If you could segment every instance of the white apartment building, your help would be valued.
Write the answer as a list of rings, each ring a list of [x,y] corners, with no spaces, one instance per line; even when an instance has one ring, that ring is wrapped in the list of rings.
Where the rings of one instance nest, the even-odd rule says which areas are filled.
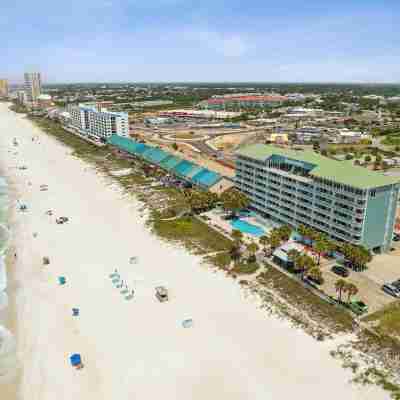
[[[37,99],[41,94],[41,77],[40,73],[34,72],[32,73],[25,73],[24,76],[25,86],[25,90],[27,97],[27,101],[32,102],[38,101],[37,100]]]
[[[129,126],[128,113],[120,112],[111,112],[104,109],[98,110],[97,105],[92,104],[88,105],[82,104],[77,105],[68,106],[68,111],[71,116],[71,125],[81,133],[97,140],[104,140],[115,134],[121,136],[129,136]]]

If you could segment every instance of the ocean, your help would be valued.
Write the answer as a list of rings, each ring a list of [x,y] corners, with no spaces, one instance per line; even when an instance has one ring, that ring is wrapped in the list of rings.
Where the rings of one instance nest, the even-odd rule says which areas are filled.
[[[7,274],[5,262],[5,254],[7,250],[9,244],[10,234],[7,224],[8,211],[9,207],[8,188],[7,183],[5,179],[0,177],[0,312],[7,306],[8,302],[6,291],[7,287]],[[1,324],[1,318],[0,321]]]
[[[9,202],[7,182],[4,178],[0,177],[0,384],[5,383],[9,383],[15,376],[17,369],[16,344],[15,337],[4,325],[7,318],[8,296],[6,291],[7,289],[7,273],[5,260],[5,256],[10,240],[10,232],[7,226],[7,220],[9,208]]]

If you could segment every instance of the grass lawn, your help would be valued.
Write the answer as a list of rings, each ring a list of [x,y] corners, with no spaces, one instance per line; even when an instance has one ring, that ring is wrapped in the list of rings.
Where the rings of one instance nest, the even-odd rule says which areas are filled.
[[[152,224],[152,229],[154,233],[165,239],[184,244],[188,248],[195,251],[196,254],[203,254],[208,252],[227,251],[232,247],[232,242],[224,236],[213,230],[204,223],[193,217],[184,217],[170,221],[162,221],[157,218],[153,219]]]
[[[205,261],[218,267],[219,268],[223,269],[229,266],[231,259],[229,252],[222,252],[224,253],[219,253],[215,255],[211,256],[205,258]]]
[[[255,262],[251,263],[247,263],[244,259],[243,261],[236,264],[232,270],[232,273],[239,274],[237,275],[251,274],[255,273],[260,267],[261,266],[257,263]]]
[[[297,282],[271,266],[269,266],[265,272],[260,273],[258,279],[260,283],[271,287],[278,292],[280,296],[300,310],[304,311],[313,319],[322,322],[336,332],[347,332],[352,330],[353,320],[350,314],[339,308],[326,302],[305,288]]]
[[[398,338],[400,341],[400,301],[396,301],[392,303],[383,308],[383,309],[372,314],[363,319],[365,322],[369,322],[373,323],[374,328],[379,334],[387,335]]]

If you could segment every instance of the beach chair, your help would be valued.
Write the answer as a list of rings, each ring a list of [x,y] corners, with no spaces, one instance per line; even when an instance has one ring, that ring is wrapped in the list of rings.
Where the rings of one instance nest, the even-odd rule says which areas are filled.
[[[127,295],[125,297],[126,300],[130,300],[133,299],[134,295],[134,290],[132,289],[130,293]]]
[[[124,295],[130,292],[129,288],[126,286],[125,287],[123,290],[122,289],[120,293]]]
[[[121,289],[124,285],[124,283],[122,279],[119,284],[116,285],[116,288]]]

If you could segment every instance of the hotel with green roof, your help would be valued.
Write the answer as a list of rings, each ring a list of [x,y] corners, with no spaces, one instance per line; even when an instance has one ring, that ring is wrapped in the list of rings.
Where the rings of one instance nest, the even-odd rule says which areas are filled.
[[[376,252],[387,252],[391,245],[395,221],[399,190],[399,180],[352,164],[348,161],[336,161],[310,151],[295,151],[267,145],[256,144],[240,148],[236,154],[236,169],[235,186],[247,195],[251,201],[251,205],[262,217],[281,224],[288,224],[294,227],[304,224],[324,233],[334,240],[362,245]]]

